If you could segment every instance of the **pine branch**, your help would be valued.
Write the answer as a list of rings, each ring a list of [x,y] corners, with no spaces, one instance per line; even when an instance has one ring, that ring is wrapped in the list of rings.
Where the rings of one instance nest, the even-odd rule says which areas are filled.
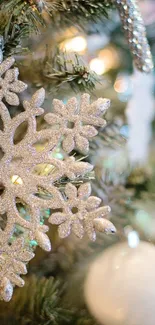
[[[22,50],[22,40],[27,38],[28,39],[32,33],[36,34],[40,32],[41,28],[51,24],[54,29],[59,26],[61,27],[65,24],[66,25],[71,25],[78,24],[79,26],[83,26],[85,21],[95,21],[104,15],[107,16],[107,10],[108,6],[106,1],[84,0],[63,0],[59,1],[37,0],[6,0],[4,1],[0,0],[0,35],[4,36],[4,40],[5,48],[4,46],[5,56],[11,55]]]
[[[5,56],[11,55],[17,52],[22,49],[22,40],[29,37],[32,32],[39,33],[40,27],[45,25],[44,21],[38,10],[30,6],[28,2],[21,0],[9,0],[5,1],[0,1],[0,35],[2,35],[4,39],[4,46]]]
[[[13,298],[11,302],[7,305],[3,302],[0,303],[0,321],[1,325],[9,324],[10,325],[68,325],[66,324],[74,325],[95,325],[94,320],[90,316],[85,308],[82,308],[82,310],[75,310],[74,307],[65,307],[63,300],[65,293],[65,287],[61,281],[55,280],[52,276],[48,279],[44,278],[39,278],[35,276],[30,276],[32,277],[27,278],[25,286],[21,291],[17,289]]]
[[[98,134],[94,140],[90,142],[91,154],[94,154],[94,151],[98,149],[103,148],[106,146],[108,148],[116,148],[123,147],[126,143],[126,138],[121,135],[121,131],[120,130],[123,125],[123,121],[122,120],[118,118],[119,119],[115,119],[112,121],[108,121],[106,127],[98,129]]]
[[[107,10],[111,7],[111,3],[106,0],[100,1],[102,0],[45,0],[44,3],[45,3],[45,7],[49,8],[49,12],[51,13],[52,17],[51,19],[54,19],[54,15],[56,14],[58,20],[58,14],[59,16],[59,20],[60,22],[63,17],[63,22],[65,21],[66,22],[70,20],[76,22],[80,25],[85,21],[90,22],[88,21],[95,22],[103,16],[108,17]]]
[[[104,204],[111,206],[111,220],[117,225],[118,233],[120,228],[121,237],[122,235],[122,229],[129,221],[129,216],[133,215],[134,208],[130,202],[134,200],[135,194],[134,187],[127,188],[128,177],[132,169],[126,159],[127,166],[121,169],[121,167],[117,166],[116,160],[111,155],[106,153],[106,147],[108,152],[112,150],[116,150],[125,148],[126,140],[121,134],[120,130],[124,122],[119,119],[107,122],[106,128],[100,128],[98,134],[95,139],[90,142],[90,159],[96,155],[100,157],[95,164],[95,181],[91,183],[94,194],[99,196],[103,200]],[[94,160],[90,162],[94,164]]]
[[[56,84],[56,87],[60,87],[66,83],[70,83],[69,84],[74,91],[86,91],[84,90],[92,91],[95,87],[95,83],[100,81],[97,75],[83,64],[79,59],[77,55],[74,56],[74,59],[67,59],[67,57],[63,53],[60,55],[58,55],[55,64],[56,67],[53,67],[49,64],[48,63],[49,71],[44,74],[48,81]],[[50,69],[54,71],[50,72]]]
[[[18,324],[22,325],[27,324],[45,324],[43,325],[49,324],[58,325],[62,324],[67,321],[70,317],[70,311],[62,307],[60,301],[64,292],[64,288],[62,287],[61,283],[53,278],[48,279],[44,278],[40,279],[34,276],[27,279],[25,286],[22,290],[16,290],[15,295],[9,305],[5,308],[6,304],[0,303],[4,306],[1,309],[0,316],[1,324]]]
[[[66,54],[57,50],[57,51],[52,52],[52,56],[48,55],[46,52],[45,55],[42,59],[37,60],[32,57],[27,62],[25,61],[21,71],[21,77],[23,74],[25,80],[29,82],[33,82],[36,87],[42,86],[52,92],[57,91],[59,88],[68,84],[75,92],[83,91],[87,91],[91,92],[95,88],[96,84],[100,82],[100,80],[96,73],[92,71],[86,66],[84,64],[77,54],[73,54],[72,57],[67,56]]]
[[[74,21],[76,20],[79,24],[79,20],[94,21],[94,22],[104,16],[108,17],[107,11],[111,6],[112,8],[112,3],[111,1],[103,0],[104,1],[98,0],[45,0],[27,0],[31,6],[35,6],[38,10],[40,12],[41,12],[45,11],[51,15],[51,20],[55,19],[55,15],[56,17],[56,21],[59,16],[59,21],[62,17],[63,18],[63,22],[69,20]]]

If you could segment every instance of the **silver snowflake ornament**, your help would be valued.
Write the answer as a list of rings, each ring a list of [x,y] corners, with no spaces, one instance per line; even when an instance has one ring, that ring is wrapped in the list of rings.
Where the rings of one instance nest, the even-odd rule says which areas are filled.
[[[0,284],[0,290],[1,298],[6,301],[8,301],[11,299],[13,291],[13,286],[17,284],[20,288],[24,285],[24,281],[20,276],[19,274],[26,274],[27,272],[26,266],[25,263],[30,261],[34,256],[34,252],[26,250],[24,247],[24,242],[22,238],[18,238],[17,240],[10,245],[6,247],[5,248],[5,243],[1,244],[0,268],[1,279]]]
[[[53,213],[51,217],[49,218],[49,222],[53,224],[59,225],[58,230],[60,238],[64,238],[71,234],[71,230],[77,237],[82,238],[86,232],[90,240],[94,241],[96,238],[96,230],[107,233],[114,233],[116,230],[113,224],[108,220],[103,218],[111,211],[109,206],[100,207],[101,201],[98,197],[90,196],[91,192],[91,187],[90,183],[82,184],[77,190],[77,187],[70,183],[65,186],[65,197],[63,194],[61,197],[62,204],[61,207],[61,212]]]
[[[13,57],[9,58],[3,62],[2,63],[0,67],[0,102],[4,97],[6,101],[6,102],[11,105],[19,105],[19,99],[16,93],[20,93],[26,89],[27,87],[27,85],[23,82],[19,80],[18,79],[19,72],[17,68],[10,69],[8,70],[13,64],[15,61]],[[3,77],[2,77],[4,73],[5,73],[4,79]]]
[[[89,145],[87,140],[97,133],[96,127],[106,124],[102,115],[109,105],[109,100],[99,99],[91,105],[88,94],[83,95],[79,107],[76,98],[70,99],[65,107],[61,101],[54,101],[54,113],[45,114],[45,119],[48,124],[47,128],[38,131],[36,117],[45,113],[41,107],[44,101],[45,93],[43,88],[39,89],[30,99],[23,102],[24,111],[11,118],[7,105],[18,105],[20,100],[17,94],[21,93],[27,86],[22,82],[18,80],[18,68],[11,68],[14,63],[14,58],[9,58],[0,64],[0,112],[3,128],[0,132],[0,146],[2,154],[0,162],[0,185],[1,189],[0,202],[0,214],[1,220],[5,220],[5,226],[0,228],[0,298],[9,301],[12,295],[14,285],[23,286],[24,282],[20,275],[26,273],[26,265],[34,255],[30,243],[34,242],[46,251],[50,251],[51,244],[47,234],[49,227],[42,222],[42,213],[47,209],[52,212],[49,216],[49,223],[58,224],[59,237],[66,237],[72,230],[75,235],[82,238],[85,232],[91,240],[95,240],[96,230],[111,233],[115,231],[115,227],[104,217],[110,211],[109,207],[99,207],[101,199],[90,196],[90,185],[86,183],[76,187],[72,184],[73,180],[80,179],[93,169],[92,165],[83,161],[79,161],[74,157],[66,154],[75,147],[81,151],[87,152]],[[15,138],[16,130],[22,123],[26,123],[27,127],[26,132],[21,140],[16,143]],[[59,159],[54,156],[55,149],[61,145],[66,152],[63,159]],[[50,166],[52,173],[38,173],[39,168],[44,169],[44,166]],[[67,184],[64,191],[57,186],[62,179],[66,180]],[[19,202],[26,213],[24,218],[19,208]],[[37,144],[45,142],[41,150],[37,150]],[[69,123],[73,123],[71,129]]]
[[[56,99],[53,102],[54,109],[54,113],[47,114],[45,119],[47,120],[49,124],[54,125],[58,125],[59,132],[64,138],[62,142],[62,146],[65,152],[70,153],[73,149],[77,149],[83,153],[87,153],[89,149],[89,139],[95,136],[98,132],[94,126],[102,126],[106,125],[106,121],[101,117],[108,108],[110,104],[110,100],[100,98],[96,101],[90,105],[90,98],[89,94],[85,94],[81,96],[81,101],[79,106],[76,98],[72,98],[68,101],[66,105],[61,101]]]

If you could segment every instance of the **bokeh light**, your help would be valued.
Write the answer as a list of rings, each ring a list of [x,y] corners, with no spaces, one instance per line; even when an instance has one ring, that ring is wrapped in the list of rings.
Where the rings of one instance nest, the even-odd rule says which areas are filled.
[[[89,66],[90,64],[90,69],[95,72],[97,73],[95,74],[101,75],[105,73],[106,69],[106,68],[105,64],[103,60],[98,58],[95,58],[91,60]]]
[[[84,53],[85,49],[86,51],[87,46],[87,42],[84,36],[78,36],[74,37],[70,39],[64,40],[66,41],[62,42],[60,46],[61,50],[68,52],[73,52]]]

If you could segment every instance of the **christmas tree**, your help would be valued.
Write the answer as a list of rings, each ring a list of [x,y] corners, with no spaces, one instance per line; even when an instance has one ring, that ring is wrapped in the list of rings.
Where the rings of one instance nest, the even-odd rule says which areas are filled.
[[[154,126],[153,65],[155,40],[153,30],[155,19],[153,1],[117,0],[59,0],[0,0],[0,109],[1,113],[0,126],[0,189],[0,276],[0,324],[30,324],[119,325],[153,325],[155,321],[153,306],[155,295],[153,268],[154,264],[155,250],[153,245],[155,240],[153,208],[155,179],[154,174]]]

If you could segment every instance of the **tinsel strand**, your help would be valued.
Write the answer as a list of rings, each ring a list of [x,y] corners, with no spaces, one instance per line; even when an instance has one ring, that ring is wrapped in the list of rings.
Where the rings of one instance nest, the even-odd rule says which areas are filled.
[[[130,50],[133,56],[135,66],[141,71],[144,72],[148,73],[152,71],[153,67],[152,55],[151,54],[150,47],[148,43],[146,35],[146,31],[142,17],[136,0],[113,0],[113,1],[116,5],[118,9],[123,28],[130,48]]]

